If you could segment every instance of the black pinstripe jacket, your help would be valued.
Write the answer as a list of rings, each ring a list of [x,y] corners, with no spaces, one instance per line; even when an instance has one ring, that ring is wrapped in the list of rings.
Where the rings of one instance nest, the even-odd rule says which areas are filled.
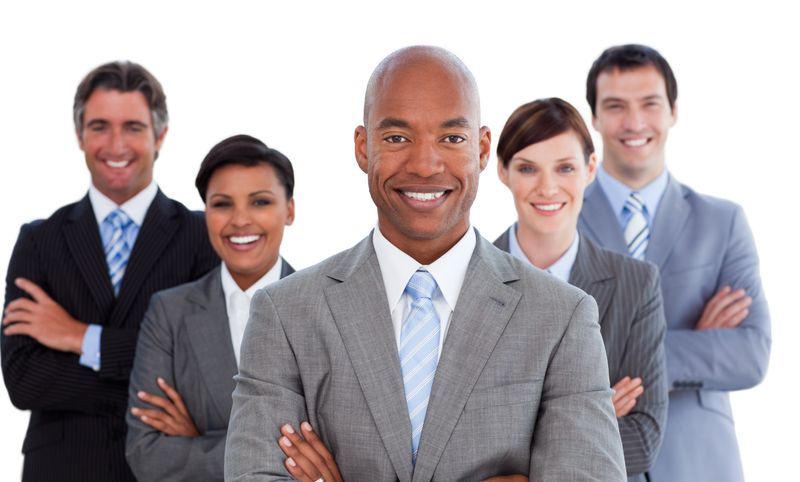
[[[662,303],[658,269],[651,263],[636,260],[601,248],[582,235],[575,262],[570,273],[569,282],[594,297],[597,303],[602,337],[606,348],[611,386],[626,376],[642,378],[645,390],[630,413],[618,420],[629,480],[644,480],[643,474],[651,465],[657,455],[666,421],[668,393],[663,343],[666,327]],[[509,252],[509,231],[507,230],[493,243],[502,250]]]
[[[209,244],[202,216],[169,199],[159,190],[147,212],[129,261],[119,294],[116,299],[108,274],[97,223],[88,197],[58,210],[48,219],[35,221],[22,227],[9,264],[6,282],[5,303],[26,295],[13,284],[16,277],[28,278],[40,286],[73,317],[85,323],[102,325],[100,371],[96,372],[79,364],[79,355],[49,349],[27,336],[2,336],[2,368],[4,380],[12,403],[18,408],[32,411],[23,447],[24,457],[23,481],[134,481],[125,460],[124,451],[126,426],[124,421],[129,374],[132,367],[139,325],[153,293],[200,277],[219,262]]]

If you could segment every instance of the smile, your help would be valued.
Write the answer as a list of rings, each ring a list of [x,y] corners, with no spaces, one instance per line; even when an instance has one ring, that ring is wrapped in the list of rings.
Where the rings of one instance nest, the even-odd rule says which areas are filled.
[[[563,208],[567,203],[551,203],[549,204],[532,204],[535,209],[546,212],[554,212],[559,210]]]
[[[438,199],[442,197],[445,193],[445,191],[429,192],[419,192],[401,191],[403,195],[409,198],[420,201],[433,201]]]
[[[123,168],[127,167],[130,163],[131,161],[129,160],[117,161],[108,160],[103,161],[110,167],[116,169]]]
[[[244,235],[240,236],[229,236],[228,239],[232,244],[239,245],[244,245],[251,244],[257,241],[263,237],[260,235]]]
[[[649,138],[641,138],[637,139],[630,139],[622,140],[623,144],[624,144],[629,147],[639,147],[643,146],[649,142]]]

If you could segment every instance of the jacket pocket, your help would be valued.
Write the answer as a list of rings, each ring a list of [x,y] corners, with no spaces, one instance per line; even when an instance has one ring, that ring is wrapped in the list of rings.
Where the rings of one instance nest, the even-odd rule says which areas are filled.
[[[540,398],[542,381],[537,379],[534,381],[517,383],[506,385],[482,389],[472,392],[465,406],[465,410],[477,410],[482,408],[513,405],[531,402]]]

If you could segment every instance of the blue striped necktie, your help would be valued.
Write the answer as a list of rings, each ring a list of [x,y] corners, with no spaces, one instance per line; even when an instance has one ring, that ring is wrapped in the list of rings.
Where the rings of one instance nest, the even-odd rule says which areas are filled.
[[[110,278],[115,295],[119,294],[121,284],[137,232],[136,227],[128,215],[118,208],[110,213],[103,222],[101,232],[104,244],[104,250]]]
[[[649,242],[650,233],[646,217],[644,215],[644,203],[639,193],[634,191],[630,195],[625,204],[625,209],[631,214],[624,231],[624,236],[628,251],[633,258],[641,260],[644,259],[646,250]]]
[[[432,275],[426,271],[416,271],[408,283],[405,290],[413,299],[409,315],[404,321],[401,329],[399,353],[404,385],[412,432],[412,463],[416,464],[416,458],[437,363],[440,333],[440,321],[433,306],[432,297],[437,285]]]

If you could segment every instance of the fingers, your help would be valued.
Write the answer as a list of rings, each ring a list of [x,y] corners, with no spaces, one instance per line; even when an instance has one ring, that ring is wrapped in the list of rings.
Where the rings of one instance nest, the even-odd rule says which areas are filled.
[[[35,326],[34,326],[29,323],[18,322],[8,326],[3,330],[3,334],[7,336],[18,335],[24,335],[34,337]],[[5,324],[5,319],[3,323]]]
[[[632,393],[641,388],[642,382],[641,378],[637,377],[632,379],[630,377],[626,376],[614,385],[614,395],[612,396],[612,400],[617,400],[625,397],[632,396]]]
[[[30,313],[34,311],[38,306],[36,302],[31,300],[27,298],[18,298],[10,302],[9,302],[4,311],[4,313],[7,317],[13,314],[26,313]]]
[[[302,468],[299,467],[292,457],[288,457],[285,461],[285,466],[287,470],[292,477],[294,479],[301,482],[316,482],[317,479],[313,478],[312,476],[305,473]]]
[[[735,327],[743,320],[744,320],[749,312],[747,308],[752,304],[752,298],[748,296],[744,296],[727,306],[719,315],[720,320],[719,327]]]
[[[726,327],[734,319],[741,317],[741,311],[746,308],[752,303],[752,299],[747,295],[743,289],[733,290],[727,286],[721,289],[707,302],[700,320],[695,329],[703,330]]]
[[[31,295],[33,299],[37,302],[46,302],[51,300],[47,293],[37,285],[31,281],[25,278],[15,278],[15,285],[19,288]]]
[[[151,405],[161,408],[164,412],[168,413],[171,417],[176,418],[180,415],[180,413],[171,401],[162,397],[142,391],[138,391],[137,395],[141,400]]]
[[[170,435],[176,435],[171,417],[163,412],[156,410],[138,408],[138,407],[131,408],[131,413],[138,418],[144,423],[161,432]]]
[[[634,407],[636,403],[636,399],[635,398],[626,401],[619,406],[615,405],[615,413],[618,419],[628,415]]]
[[[301,431],[304,438],[320,456],[323,459],[331,474],[334,479],[325,479],[333,482],[342,482],[342,478],[339,472],[338,467],[333,456],[322,441],[313,430],[311,425],[307,422],[301,422]]]
[[[179,393],[174,389],[162,378],[158,376],[157,381],[159,386],[169,398],[175,406],[179,412],[184,415],[188,415],[189,413]]]
[[[321,477],[325,480],[331,482],[336,482],[340,480],[334,474],[329,464],[317,450],[308,440],[304,440],[290,425],[287,424],[281,427],[281,432],[284,436],[279,439],[279,444],[286,455],[292,459],[296,466],[314,481]],[[330,457],[328,450],[324,446],[321,441],[317,437],[318,443],[317,447],[321,446],[325,453]],[[335,463],[331,464],[335,467]],[[338,470],[336,472],[338,476]]]

